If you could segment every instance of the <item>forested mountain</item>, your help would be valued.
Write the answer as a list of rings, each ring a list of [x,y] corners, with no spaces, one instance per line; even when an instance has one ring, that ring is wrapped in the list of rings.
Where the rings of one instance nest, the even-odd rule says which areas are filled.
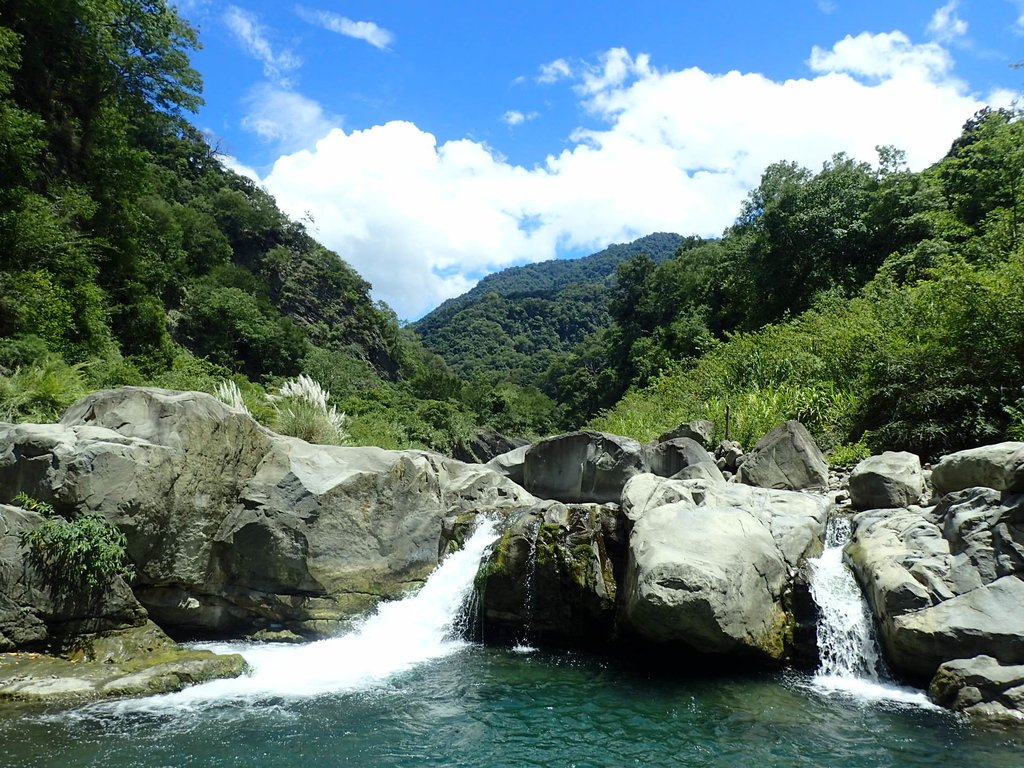
[[[51,419],[86,390],[124,384],[147,384],[212,392],[231,382],[253,414],[282,431],[322,438],[295,404],[283,407],[266,397],[304,373],[329,389],[328,405],[349,415],[334,417],[331,437],[394,447],[417,446],[452,451],[467,440],[479,420],[527,433],[535,428],[507,412],[529,410],[530,398],[506,387],[462,393],[463,383],[399,324],[391,309],[372,303],[367,282],[280,211],[267,191],[225,168],[205,138],[186,118],[201,102],[201,79],[188,60],[197,35],[164,0],[6,0],[0,7],[0,420]]]
[[[619,265],[643,253],[658,264],[673,256],[683,239],[674,233],[656,233],[626,244],[614,244],[595,254],[577,259],[555,260],[509,268],[483,278],[471,291],[447,301],[412,326],[428,348],[442,356],[453,370],[468,379],[503,380],[526,386],[536,386],[553,363],[592,333],[610,322],[607,306],[609,286]]]

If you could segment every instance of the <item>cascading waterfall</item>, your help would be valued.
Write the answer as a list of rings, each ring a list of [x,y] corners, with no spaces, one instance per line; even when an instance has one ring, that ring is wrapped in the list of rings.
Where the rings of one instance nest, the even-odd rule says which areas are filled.
[[[923,692],[897,686],[888,680],[881,658],[873,620],[867,603],[853,574],[843,559],[843,548],[851,536],[850,518],[837,516],[829,522],[824,549],[820,557],[810,560],[810,591],[819,611],[817,634],[820,664],[814,679],[815,688],[826,691],[836,691],[874,701],[892,701],[931,706]]]
[[[811,561],[811,593],[821,613],[817,628],[818,647],[821,661],[817,675],[824,677],[857,678],[879,681],[879,659],[873,623],[859,586],[843,559],[843,548],[850,535],[850,520],[844,517],[836,517],[829,523],[824,550],[820,557]]]
[[[201,645],[214,651],[242,653],[252,670],[251,674],[235,679],[214,681],[173,694],[117,703],[114,708],[120,710],[156,710],[190,708],[227,701],[268,699],[273,697],[296,698],[361,690],[372,687],[418,664],[450,654],[466,645],[457,632],[466,600],[472,590],[474,577],[487,548],[497,537],[496,526],[492,521],[482,520],[463,548],[447,557],[416,594],[398,601],[383,603],[350,632],[343,636],[297,646],[266,644],[257,645],[234,643]]]

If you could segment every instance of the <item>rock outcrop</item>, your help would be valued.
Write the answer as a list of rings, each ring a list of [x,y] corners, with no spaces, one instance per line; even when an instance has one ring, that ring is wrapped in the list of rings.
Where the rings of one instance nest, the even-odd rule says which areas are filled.
[[[1005,442],[956,452],[943,457],[933,468],[931,480],[938,494],[975,487],[986,487],[1001,491],[1024,492],[1024,442]]]
[[[791,490],[824,489],[828,483],[828,464],[813,438],[800,422],[791,420],[775,428],[759,441],[751,452],[745,455],[737,473],[739,482],[764,488]]]
[[[914,682],[925,684],[944,662],[986,654],[1005,664],[1024,663],[1024,575],[1024,495],[1013,495],[986,488],[971,488],[946,495],[934,509],[869,510],[854,516],[852,540],[846,551],[877,619],[886,656],[895,671]]]
[[[130,559],[137,565],[136,594],[157,624],[181,633],[236,634],[281,627],[309,636],[332,634],[345,619],[384,598],[396,596],[424,578],[437,563],[437,540],[442,518],[460,509],[533,503],[533,497],[495,471],[426,452],[319,446],[273,434],[208,395],[141,388],[125,388],[91,394],[72,407],[58,425],[0,425],[0,499],[21,491],[61,508],[93,511],[119,526],[127,536]]]
[[[623,510],[632,522],[623,587],[621,623],[626,631],[651,643],[677,646],[710,655],[732,655],[762,662],[778,663],[791,653],[795,626],[792,597],[794,585],[802,561],[821,552],[829,503],[821,496],[702,481],[661,480],[648,475],[632,479],[623,494]]]
[[[65,591],[47,583],[25,558],[19,535],[42,522],[42,515],[16,507],[0,505],[0,700],[79,702],[93,699],[170,692],[201,681],[241,675],[245,668],[242,656],[183,649],[152,622],[123,579],[116,577],[105,587],[87,591]]]
[[[924,492],[924,477],[919,457],[909,452],[885,452],[879,455],[872,456],[858,463],[849,477],[849,489],[852,506],[858,510],[889,508],[904,508],[920,502]]]
[[[633,476],[647,470],[643,446],[635,439],[593,431],[578,431],[547,438],[532,445],[525,453],[523,469],[523,486],[531,493],[541,498],[554,499],[567,503],[617,503],[624,485]]]

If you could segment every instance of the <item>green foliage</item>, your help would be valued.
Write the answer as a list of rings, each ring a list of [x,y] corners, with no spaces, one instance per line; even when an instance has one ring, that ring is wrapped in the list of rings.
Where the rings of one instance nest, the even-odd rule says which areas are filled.
[[[107,586],[117,577],[131,579],[134,571],[126,555],[127,540],[118,528],[91,512],[69,519],[55,515],[53,507],[20,493],[12,503],[44,515],[45,519],[35,527],[20,533],[20,544],[25,548],[28,562],[40,575],[55,594],[68,597],[93,594]]]
[[[84,364],[69,365],[58,357],[50,356],[37,363],[16,369],[9,375],[0,375],[0,421],[15,422],[21,421],[44,422],[56,421],[67,407],[87,392],[83,374]]]
[[[871,449],[862,440],[854,443],[845,443],[835,446],[828,455],[830,466],[837,467],[850,468],[872,455]]]

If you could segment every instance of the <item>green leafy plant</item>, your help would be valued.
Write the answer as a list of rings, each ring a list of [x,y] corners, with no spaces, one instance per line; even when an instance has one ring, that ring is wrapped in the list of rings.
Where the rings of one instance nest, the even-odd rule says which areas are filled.
[[[845,443],[837,445],[830,452],[828,458],[831,465],[837,467],[852,467],[864,459],[869,457],[872,453],[870,449],[866,443],[862,441],[851,443]]]
[[[127,541],[123,532],[94,513],[84,513],[70,520],[57,515],[51,505],[36,500],[20,492],[12,501],[18,506],[44,515],[45,519],[35,527],[21,532],[20,539],[29,563],[42,577],[44,581],[54,592],[65,596],[90,595],[109,585],[118,576],[130,581],[134,573],[126,553]]]

